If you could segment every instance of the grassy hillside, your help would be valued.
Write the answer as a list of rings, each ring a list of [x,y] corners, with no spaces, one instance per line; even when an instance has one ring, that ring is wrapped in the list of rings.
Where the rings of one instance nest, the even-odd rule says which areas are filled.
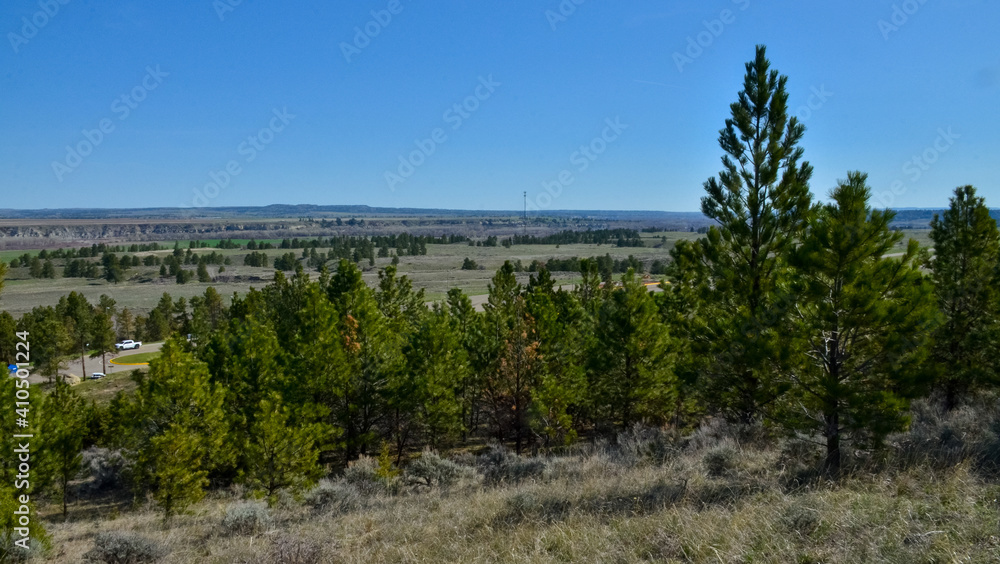
[[[88,494],[66,523],[59,523],[53,506],[49,518],[54,547],[49,562],[76,562],[94,548],[98,533],[139,535],[123,542],[168,552],[162,563],[493,562],[776,562],[996,562],[1000,557],[1000,489],[995,480],[1000,441],[1000,413],[993,400],[945,416],[924,404],[916,406],[911,431],[892,437],[881,452],[853,454],[847,474],[836,482],[819,477],[816,448],[803,441],[770,437],[761,429],[734,429],[713,421],[686,437],[650,430],[625,433],[615,443],[581,444],[557,455],[522,458],[495,448],[479,456],[457,454],[451,463],[426,454],[423,462],[411,462],[400,477],[380,478],[375,460],[365,459],[298,498],[281,494],[269,509],[265,503],[244,500],[241,490],[217,492],[186,514],[167,522],[143,502],[132,508],[125,493]],[[77,486],[84,493],[93,477]]]

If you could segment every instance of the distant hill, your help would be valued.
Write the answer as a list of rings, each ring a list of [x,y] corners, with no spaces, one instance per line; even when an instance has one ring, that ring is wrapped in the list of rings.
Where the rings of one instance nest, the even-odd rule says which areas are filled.
[[[249,218],[288,218],[338,216],[392,216],[396,217],[447,216],[472,217],[520,217],[523,212],[519,210],[465,210],[410,208],[386,208],[361,205],[297,205],[275,204],[266,206],[247,206],[200,208],[131,208],[127,209],[95,208],[40,209],[28,210],[0,209],[0,218],[7,219],[222,219]],[[529,217],[557,217],[635,221],[648,220],[668,221],[704,219],[700,212],[691,212],[572,210],[554,210],[542,212],[528,212]]]
[[[929,228],[934,215],[943,213],[946,210],[940,209],[930,209],[904,208],[895,210],[896,216],[893,222],[893,226],[900,228],[910,228],[914,229]],[[991,209],[990,214],[996,221],[1000,221],[1000,209]]]
[[[386,219],[401,218],[429,219],[441,218],[465,221],[480,217],[490,223],[494,217],[517,221],[524,212],[516,210],[473,210],[375,207],[364,205],[298,205],[274,204],[266,206],[242,206],[199,208],[77,208],[21,210],[0,208],[0,225],[47,225],[68,222],[94,224],[109,220],[155,224],[159,222],[227,222],[273,219],[272,220],[354,218]],[[552,210],[527,212],[529,219],[582,222],[624,222],[668,230],[689,231],[711,226],[713,222],[699,212],[685,212],[626,210]],[[894,210],[897,214],[891,226],[898,229],[928,229],[935,214],[941,214],[943,209],[921,208],[901,208]],[[990,214],[1000,223],[1000,209],[993,209]],[[1,238],[12,233],[0,233]]]
[[[266,206],[243,206],[200,208],[170,208],[166,207],[118,209],[112,208],[79,208],[23,210],[0,209],[0,219],[45,220],[89,219],[184,220],[238,219],[243,218],[262,219],[344,217],[520,217],[523,212],[519,210],[473,210],[375,207],[364,205],[320,205],[302,204],[298,205],[274,204]],[[655,224],[672,224],[709,225],[710,221],[698,212],[589,210],[528,211],[528,216],[534,218],[543,217],[596,220],[649,222]],[[935,213],[941,213],[942,209],[918,208],[896,209],[895,227],[927,228]],[[992,210],[993,217],[1000,220],[1000,210]]]

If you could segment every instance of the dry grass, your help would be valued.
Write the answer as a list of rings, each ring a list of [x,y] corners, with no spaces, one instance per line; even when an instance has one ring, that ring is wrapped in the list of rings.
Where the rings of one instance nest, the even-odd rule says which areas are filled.
[[[363,495],[348,507],[326,512],[287,498],[272,509],[270,527],[256,535],[234,534],[222,526],[224,516],[243,496],[219,491],[188,513],[166,524],[152,506],[124,512],[115,518],[91,516],[48,526],[56,547],[49,562],[77,562],[92,545],[97,531],[132,530],[171,549],[163,563],[298,562],[370,563],[375,562],[801,562],[995,562],[1000,560],[1000,531],[998,525],[1000,489],[971,458],[954,464],[911,463],[913,456],[901,457],[896,465],[853,458],[849,475],[834,482],[816,477],[814,459],[784,441],[752,440],[714,428],[682,442],[661,435],[622,447],[582,446],[563,456],[546,458],[543,476],[514,484],[486,485],[480,473],[466,473],[458,484],[446,490],[400,486],[400,493]],[[306,559],[279,555],[306,554]]]

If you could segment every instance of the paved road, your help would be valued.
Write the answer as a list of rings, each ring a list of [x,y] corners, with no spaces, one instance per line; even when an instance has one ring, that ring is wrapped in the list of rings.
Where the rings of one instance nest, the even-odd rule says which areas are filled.
[[[103,369],[101,357],[93,359],[88,356],[85,360],[86,376],[96,372],[104,372],[109,375],[118,372],[134,370],[139,367],[133,366],[114,365],[110,361],[106,363],[107,371]],[[156,352],[160,350],[163,345],[162,341],[157,343],[143,344],[141,348],[125,351],[120,354],[107,354],[105,359],[109,361],[114,358],[126,363],[128,355],[143,353]],[[84,373],[84,367],[81,363],[80,357],[76,357],[66,365],[65,369],[59,371],[61,375],[70,375],[80,378]],[[29,382],[34,383],[46,382],[48,378],[34,374],[29,377]]]

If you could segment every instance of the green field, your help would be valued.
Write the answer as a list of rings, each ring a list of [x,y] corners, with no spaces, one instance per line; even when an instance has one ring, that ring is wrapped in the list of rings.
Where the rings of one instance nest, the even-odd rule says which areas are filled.
[[[161,353],[158,351],[153,352],[139,353],[136,354],[122,355],[116,358],[115,362],[120,365],[127,365],[149,363],[150,361],[159,357]]]

